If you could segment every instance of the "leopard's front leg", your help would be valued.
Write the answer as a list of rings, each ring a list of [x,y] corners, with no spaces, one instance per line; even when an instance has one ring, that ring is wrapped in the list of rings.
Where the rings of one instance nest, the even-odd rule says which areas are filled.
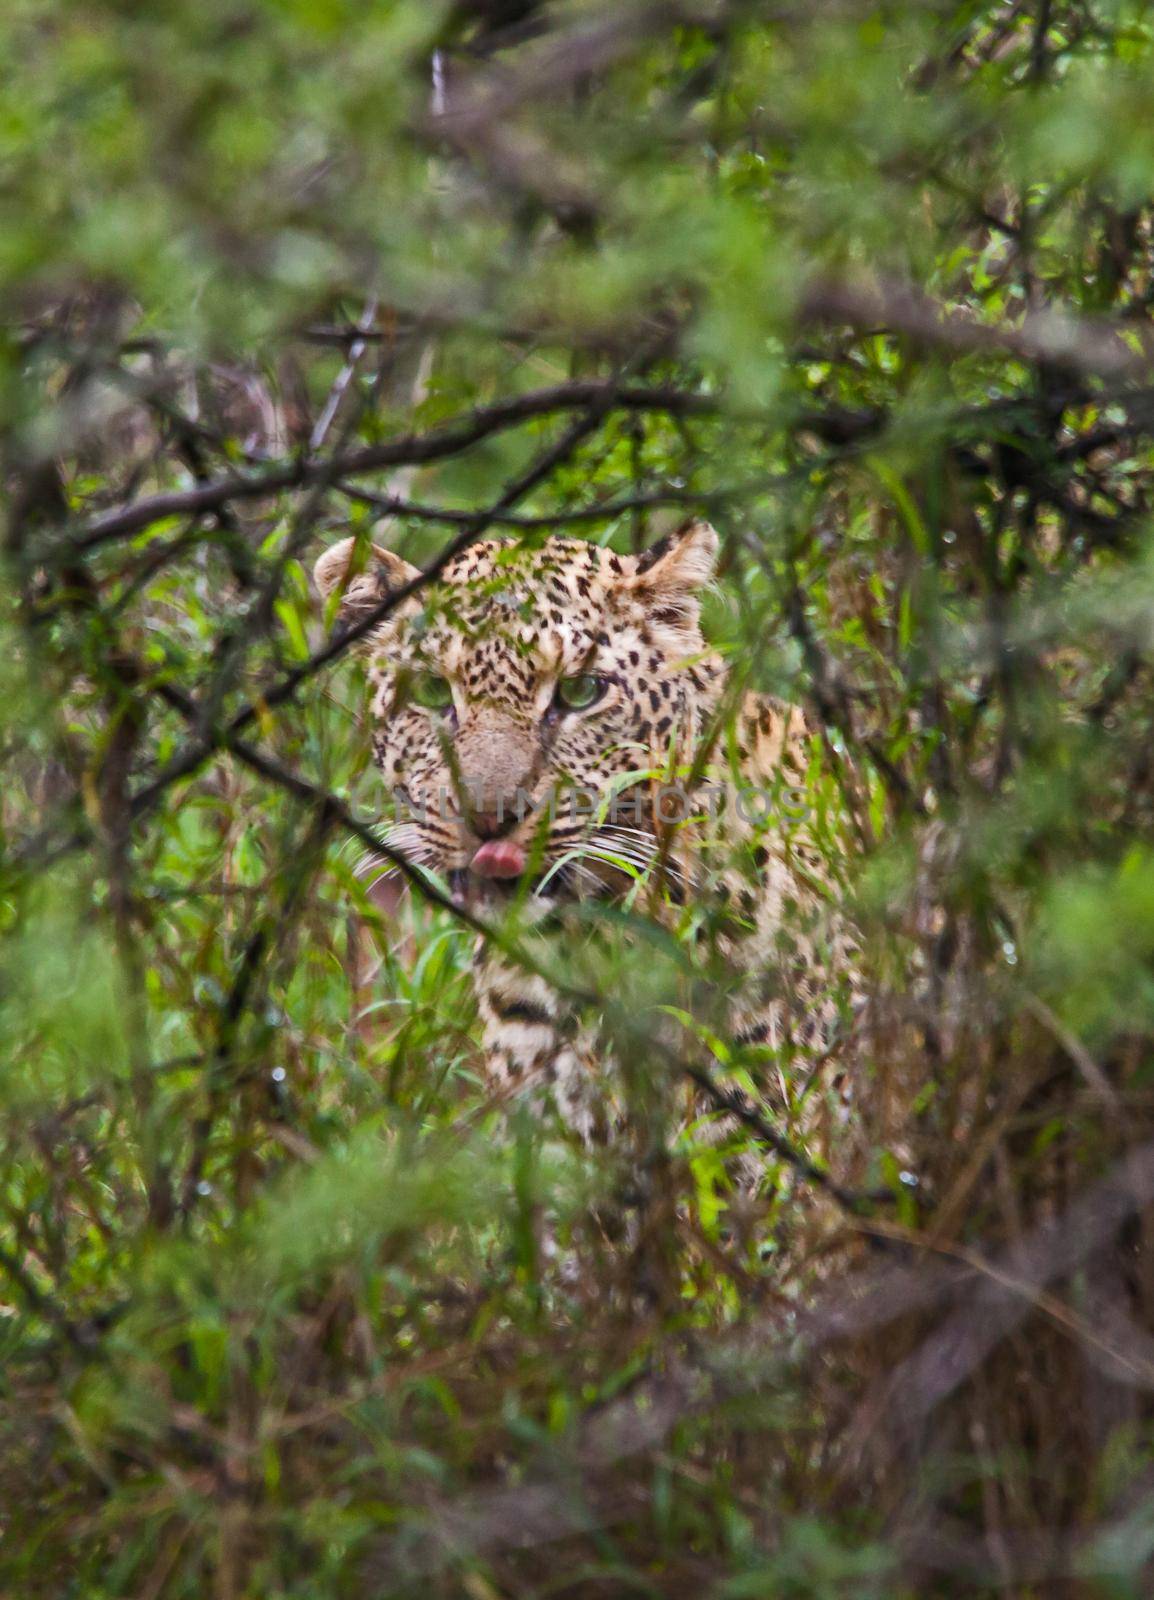
[[[595,1148],[609,1157],[597,1164],[602,1175],[613,1172],[610,1190],[592,1202],[579,1220],[572,1247],[558,1245],[557,1217],[546,1205],[536,1219],[539,1254],[568,1289],[579,1291],[586,1280],[579,1264],[587,1246],[599,1254],[609,1248],[622,1274],[623,1304],[633,1306],[639,1291],[646,1304],[656,1299],[654,1266],[647,1259],[654,1244],[646,1224],[651,1176],[644,1161],[638,1162],[637,1127],[623,1112],[612,1054],[598,1025],[581,1020],[570,1003],[544,979],[528,972],[481,944],[474,955],[474,978],[488,1078],[499,1097],[526,1101],[535,1116],[590,1152]],[[596,1279],[605,1288],[604,1273]]]
[[[609,1136],[611,1117],[607,1108],[606,1077],[601,1059],[604,1052],[595,1029],[579,1021],[568,1002],[540,975],[528,972],[481,942],[473,955],[473,979],[481,1024],[486,1073],[494,1089],[502,1096],[526,1096],[541,1115],[555,1115],[563,1129],[586,1145],[603,1144]]]

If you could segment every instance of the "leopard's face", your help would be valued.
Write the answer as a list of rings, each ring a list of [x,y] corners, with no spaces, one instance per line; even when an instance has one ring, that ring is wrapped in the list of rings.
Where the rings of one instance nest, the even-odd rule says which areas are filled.
[[[642,557],[625,557],[583,541],[554,539],[533,551],[508,540],[476,543],[451,562],[437,580],[401,605],[369,639],[372,743],[386,791],[387,843],[415,864],[432,868],[478,898],[524,883],[544,897],[598,894],[623,887],[652,861],[661,824],[652,804],[652,773],[666,771],[672,755],[685,761],[717,695],[718,674],[700,636],[697,591],[711,573],[717,541],[712,529],[699,524]],[[348,584],[352,540],[322,556],[315,576],[324,593],[346,583],[346,605],[353,616],[417,574],[395,556],[374,546],[367,570]]]

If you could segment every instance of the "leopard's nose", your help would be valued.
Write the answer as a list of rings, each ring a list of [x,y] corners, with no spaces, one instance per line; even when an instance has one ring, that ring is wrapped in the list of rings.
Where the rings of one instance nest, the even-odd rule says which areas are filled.
[[[535,803],[525,790],[520,788],[512,791],[490,789],[466,793],[466,817],[471,832],[482,842],[506,837],[534,814]]]
[[[501,808],[496,810],[473,811],[470,815],[470,822],[472,830],[480,840],[485,841],[499,838],[509,833],[519,820],[516,809],[512,808],[507,809]]]

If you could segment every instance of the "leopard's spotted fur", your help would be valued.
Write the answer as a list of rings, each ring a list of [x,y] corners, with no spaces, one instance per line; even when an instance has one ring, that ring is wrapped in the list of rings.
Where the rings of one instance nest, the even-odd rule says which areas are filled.
[[[717,898],[729,901],[713,920],[717,943],[755,975],[759,995],[731,1020],[738,1040],[764,1042],[779,1059],[794,1046],[819,1054],[838,1020],[819,929],[827,874],[801,814],[788,803],[803,783],[811,737],[800,708],[750,695],[726,721],[727,675],[700,633],[698,591],[712,574],[718,536],[700,523],[640,557],[622,556],[583,541],[551,539],[535,550],[506,540],[475,543],[447,565],[437,581],[404,601],[371,636],[368,653],[374,754],[387,786],[411,811],[388,831],[388,845],[471,891],[471,904],[485,915],[498,912],[517,886],[470,880],[469,869],[499,807],[512,825],[506,836],[526,847],[529,915],[543,915],[568,898],[620,896],[632,887],[631,867],[654,868],[674,903],[711,875]],[[546,1087],[564,1116],[588,1136],[597,1115],[587,1087],[598,1077],[601,1049],[593,1024],[581,1023],[548,983],[482,945],[473,964],[487,1069],[496,1087]],[[315,578],[323,594],[342,589],[344,614],[352,617],[416,576],[416,569],[377,545],[365,552],[348,539],[320,558]],[[665,827],[652,802],[656,775],[676,773],[696,793],[719,774],[731,792],[720,825]],[[545,801],[575,785],[604,799],[619,788],[629,827],[574,813],[562,802],[548,828],[540,820]],[[592,674],[603,684],[602,698],[586,710],[568,711],[557,704],[558,680]],[[452,705],[439,714],[412,703],[405,686],[427,671],[451,685]],[[768,798],[768,815],[761,825],[734,814],[733,771]],[[517,793],[531,798],[536,811],[517,821]],[[834,922],[833,948],[844,959],[848,938]],[[722,870],[710,875],[707,867],[723,848],[728,854]],[[729,858],[740,841],[744,870]]]

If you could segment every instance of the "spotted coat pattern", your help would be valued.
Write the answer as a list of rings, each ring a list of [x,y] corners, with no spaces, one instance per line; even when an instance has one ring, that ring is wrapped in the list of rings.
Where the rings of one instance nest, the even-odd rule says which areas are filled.
[[[573,898],[621,896],[640,872],[653,871],[674,903],[707,877],[710,852],[727,863],[713,876],[722,946],[759,971],[760,999],[732,1019],[738,1038],[778,1046],[792,1035],[823,1048],[835,1020],[814,934],[823,864],[802,826],[781,826],[788,804],[760,822],[734,810],[732,765],[721,782],[724,799],[707,827],[666,827],[651,800],[663,776],[701,787],[731,758],[746,782],[779,799],[803,785],[809,731],[800,708],[750,695],[725,724],[726,674],[700,633],[698,591],[712,574],[718,536],[698,523],[639,557],[623,556],[584,541],[551,539],[534,549],[509,541],[476,542],[447,564],[436,580],[400,602],[368,639],[373,750],[389,794],[403,812],[387,832],[389,847],[446,877],[473,909],[491,918],[516,894],[530,920]],[[474,958],[474,977],[487,1069],[496,1088],[545,1090],[567,1120],[588,1137],[597,1134],[597,1097],[588,1093],[604,1054],[594,1025],[580,1022],[548,983],[481,942]],[[346,541],[322,555],[315,577],[322,594],[342,590],[342,616],[352,620],[418,575],[392,552]],[[483,841],[494,832],[523,846],[528,862],[520,885],[476,880],[469,869]],[[596,680],[596,701],[577,710],[560,703],[557,686],[576,677]],[[446,701],[430,710],[413,688],[432,680]],[[744,869],[730,864],[735,837],[745,840]]]

